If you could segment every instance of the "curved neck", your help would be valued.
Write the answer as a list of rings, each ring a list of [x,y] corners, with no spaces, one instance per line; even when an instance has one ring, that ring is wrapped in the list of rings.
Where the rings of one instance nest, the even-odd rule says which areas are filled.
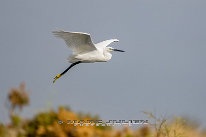
[[[104,51],[103,53],[106,61],[110,60],[112,56],[113,55],[109,52],[108,51]]]

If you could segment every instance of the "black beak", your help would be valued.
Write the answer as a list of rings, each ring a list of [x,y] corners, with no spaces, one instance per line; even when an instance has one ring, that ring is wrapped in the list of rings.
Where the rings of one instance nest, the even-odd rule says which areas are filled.
[[[113,51],[124,52],[125,52],[125,51],[117,49],[113,49]]]

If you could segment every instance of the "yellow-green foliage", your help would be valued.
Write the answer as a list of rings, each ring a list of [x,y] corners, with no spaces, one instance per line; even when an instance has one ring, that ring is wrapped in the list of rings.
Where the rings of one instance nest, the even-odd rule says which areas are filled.
[[[0,123],[0,137],[206,137],[206,132],[200,132],[197,127],[197,125],[192,124],[186,120],[179,117],[178,118],[174,118],[170,120],[166,118],[158,118],[150,112],[143,112],[149,117],[149,124],[143,126],[133,130],[128,126],[120,129],[115,128],[106,126],[74,126],[70,124],[67,124],[67,120],[97,120],[100,118],[97,116],[92,116],[91,114],[77,113],[73,112],[68,106],[60,106],[57,111],[52,110],[44,112],[37,113],[32,119],[26,119],[21,117],[16,114],[10,115],[11,120],[11,124],[4,125]],[[12,105],[18,105],[22,107],[27,104],[28,104],[29,100],[27,94],[25,94],[23,86],[18,89],[11,89],[9,100]],[[57,122],[60,120],[65,123],[60,124]],[[28,101],[21,101],[25,99]],[[153,121],[152,124],[150,121]]]
[[[28,120],[22,119],[17,121],[24,121],[18,129],[15,125],[0,125],[0,137],[8,137],[6,136],[13,137],[206,137],[206,134],[202,133],[195,128],[189,126],[191,125],[184,123],[186,122],[179,117],[170,121],[163,119],[158,119],[154,116],[152,114],[148,113],[154,120],[159,120],[154,124],[148,124],[147,126],[143,126],[135,130],[132,130],[128,127],[124,127],[123,129],[107,128],[102,128],[94,126],[82,126],[84,127],[70,125],[66,123],[60,124],[59,125],[58,120],[65,121],[69,119],[79,119],[81,117],[81,120],[94,119],[96,118],[92,116],[87,114],[80,113],[81,115],[75,113],[70,110],[63,107],[60,107],[58,111],[54,111],[42,112],[38,114],[32,119]]]

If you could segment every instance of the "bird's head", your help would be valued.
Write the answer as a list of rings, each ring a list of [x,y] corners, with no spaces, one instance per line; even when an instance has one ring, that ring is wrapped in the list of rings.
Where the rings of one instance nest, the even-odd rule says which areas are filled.
[[[117,49],[110,47],[106,47],[106,50],[109,52],[116,51],[121,52],[125,52],[125,51]]]

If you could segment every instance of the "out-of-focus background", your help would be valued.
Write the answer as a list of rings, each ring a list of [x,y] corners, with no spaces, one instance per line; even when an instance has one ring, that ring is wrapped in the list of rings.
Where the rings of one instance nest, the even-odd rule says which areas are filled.
[[[92,0],[88,1],[78,0],[74,1],[68,0],[51,1],[47,0],[42,1],[38,0],[34,1],[18,0],[19,1],[3,0],[0,3],[0,63],[1,67],[0,76],[0,122],[7,124],[10,120],[6,106],[8,99],[9,89],[13,87],[18,87],[21,81],[25,81],[30,97],[30,103],[29,107],[25,107],[21,113],[21,117],[30,118],[42,111],[52,109],[57,110],[58,106],[63,105],[70,105],[74,112],[82,111],[88,113],[99,115],[103,120],[114,119],[144,119],[148,118],[141,111],[149,111],[155,113],[155,115],[161,115],[169,117],[180,116],[188,117],[199,123],[202,127],[206,127],[206,110],[204,108],[206,93],[206,53],[206,24],[206,1],[202,0],[175,0],[171,1],[167,0],[135,0],[127,1],[111,0],[98,1]],[[110,45],[126,51],[125,53],[113,53],[112,60],[106,63],[101,63],[81,64],[76,66],[54,84],[52,82],[54,77],[68,67],[67,57],[71,52],[67,47],[63,40],[55,38],[52,34],[51,31],[61,29],[67,31],[85,32],[90,33],[94,43],[113,38],[119,38],[120,42]]]

